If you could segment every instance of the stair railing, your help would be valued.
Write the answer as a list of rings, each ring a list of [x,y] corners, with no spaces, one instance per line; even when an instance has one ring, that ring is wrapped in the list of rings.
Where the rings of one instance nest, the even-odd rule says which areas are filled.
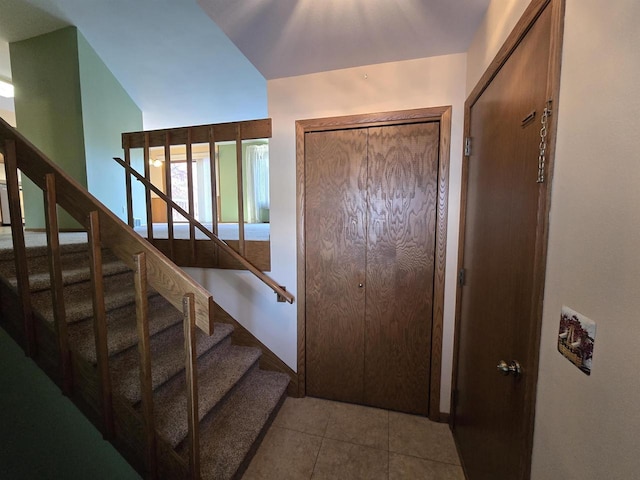
[[[132,176],[144,186],[147,197],[150,197],[150,192],[154,193],[163,200],[174,210],[188,220],[191,228],[196,228],[200,231],[226,253],[241,264],[256,277],[275,292],[279,301],[294,302],[295,297],[282,286],[255,266],[247,259],[231,247],[214,233],[209,230],[171,198],[154,185],[146,178],[138,172],[125,161],[115,156],[114,160],[124,168],[127,174],[127,177]],[[191,238],[195,238],[194,234]]]
[[[54,308],[54,327],[58,344],[62,389],[65,394],[71,394],[73,380],[63,293],[64,286],[62,272],[57,205],[61,207],[86,228],[88,235],[94,321],[94,330],[103,436],[110,441],[115,433],[107,338],[107,331],[102,270],[102,248],[107,247],[135,272],[136,300],[136,320],[139,339],[140,371],[144,432],[146,443],[145,464],[149,478],[156,478],[158,474],[157,441],[154,427],[147,299],[148,284],[177,308],[183,310],[185,345],[185,366],[188,394],[188,410],[189,474],[190,478],[199,478],[198,404],[195,332],[196,326],[208,334],[213,334],[213,321],[214,303],[211,294],[170,261],[159,251],[130,228],[78,183],[52,162],[23,136],[0,118],[0,147],[5,163],[18,294],[27,354],[32,357],[37,356],[37,339],[31,302],[27,258],[20,203],[18,169],[44,192],[45,218],[52,296]]]

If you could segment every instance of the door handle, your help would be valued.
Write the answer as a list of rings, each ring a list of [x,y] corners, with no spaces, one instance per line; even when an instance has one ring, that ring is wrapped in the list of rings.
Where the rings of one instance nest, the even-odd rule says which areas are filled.
[[[517,360],[513,360],[509,363],[503,360],[500,360],[497,365],[497,370],[505,376],[512,375],[515,377],[519,377],[522,373],[522,369],[520,364]]]

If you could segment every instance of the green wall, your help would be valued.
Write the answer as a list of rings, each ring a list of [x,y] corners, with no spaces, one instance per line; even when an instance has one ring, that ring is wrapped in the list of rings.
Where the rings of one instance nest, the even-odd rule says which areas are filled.
[[[126,218],[126,200],[125,177],[123,168],[113,160],[114,156],[124,157],[121,145],[121,133],[142,130],[142,113],[124,89],[80,33],[78,34],[79,69],[87,180],[88,190],[111,210],[122,218]],[[134,203],[134,217],[144,218],[145,210],[143,200],[144,192],[140,183],[133,181],[132,188],[137,189],[137,198],[141,200]],[[144,171],[142,155],[132,158],[133,166],[139,171]]]
[[[77,28],[68,27],[58,31],[10,44],[10,51],[12,78],[15,89],[15,100],[16,121],[18,130],[46,155],[59,165],[71,176],[86,187],[87,183],[80,89],[80,77],[78,67]],[[26,227],[37,228],[44,228],[44,211],[41,190],[23,176],[23,187],[25,210]],[[60,228],[74,228],[78,225],[66,215],[60,215]]]
[[[10,44],[12,78],[16,91],[15,103],[17,128],[52,160],[79,182],[116,214],[124,218],[123,208],[126,204],[124,189],[124,174],[119,166],[112,160],[112,156],[122,156],[120,134],[125,131],[142,130],[142,113],[81,34],[76,27],[67,27],[54,32]],[[44,214],[41,191],[25,178],[23,181],[26,228],[44,228]],[[74,229],[79,225],[64,213],[59,220],[61,229]],[[142,216],[144,207],[142,200],[134,202],[136,218]],[[141,190],[137,189],[136,198],[142,198]]]

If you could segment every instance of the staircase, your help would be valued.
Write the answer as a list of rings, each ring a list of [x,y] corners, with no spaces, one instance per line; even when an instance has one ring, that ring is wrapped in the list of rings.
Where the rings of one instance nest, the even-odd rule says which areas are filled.
[[[213,297],[45,157],[22,136],[0,119],[0,149],[5,159],[12,220],[12,242],[0,242],[0,323],[87,417],[94,423],[135,469],[147,478],[180,478],[227,479],[240,478],[285,397],[292,375],[270,352],[215,303]],[[19,216],[17,168],[44,191],[47,237],[24,234]],[[63,208],[86,228],[87,234],[74,234],[71,243],[62,243],[57,227],[57,205]],[[263,353],[270,355],[264,363],[274,368],[270,371],[259,369]],[[264,281],[276,283],[260,272]]]
[[[198,373],[201,464],[201,478],[229,479],[242,472],[247,465],[253,447],[283,399],[289,380],[285,373],[260,370],[258,363],[262,352],[257,348],[232,345],[233,326],[223,323],[215,323],[213,336],[209,336],[199,331],[196,336]],[[182,313],[154,291],[150,291],[148,297],[150,342],[155,423],[159,438],[174,450],[183,461],[187,463],[186,438],[188,433],[186,391],[184,368]],[[139,413],[141,396],[133,272],[108,250],[103,250],[103,268],[107,316],[109,361],[114,397],[130,406],[130,413]],[[74,365],[74,370],[85,372],[95,370],[97,361],[93,325],[89,263],[87,243],[62,245],[61,254],[70,348],[84,365]],[[47,251],[45,247],[27,247],[29,279],[34,315],[41,324],[37,336],[54,335],[52,298],[50,288]],[[12,249],[0,250],[0,275],[4,284],[14,289],[17,285]],[[76,386],[87,388],[81,395],[90,398],[98,394],[78,381]],[[133,422],[136,418],[118,419],[118,423]],[[181,468],[164,466],[170,471]]]

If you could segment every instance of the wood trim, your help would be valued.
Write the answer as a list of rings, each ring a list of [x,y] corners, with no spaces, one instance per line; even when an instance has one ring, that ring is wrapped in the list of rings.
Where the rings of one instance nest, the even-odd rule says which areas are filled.
[[[33,319],[27,259],[21,209],[17,170],[18,166],[17,147],[15,140],[7,139],[4,143],[4,161],[9,204],[11,229],[16,273],[17,289],[20,300],[21,314],[24,331],[27,356],[34,358],[37,354],[36,334]]]
[[[242,134],[241,124],[237,126],[236,147],[236,167],[237,185],[238,207],[238,232],[239,236],[238,251],[241,256],[245,256],[245,236],[244,213],[244,194],[243,161]]]
[[[203,125],[165,129],[142,132],[128,132],[122,134],[122,144],[125,145],[125,139],[128,139],[130,148],[140,148],[144,147],[144,134],[149,133],[149,147],[160,147],[165,145],[165,135],[169,132],[171,139],[171,145],[185,145],[187,138],[187,132],[191,131],[192,137],[192,143],[209,143],[211,128],[213,130],[216,142],[236,141],[236,128],[240,124],[242,132],[242,140],[251,140],[268,138],[272,138],[272,122],[270,118],[245,121]]]
[[[432,327],[429,418],[438,421],[440,417],[440,397],[445,270],[446,266],[446,251],[449,172],[451,132],[451,106],[444,106],[389,112],[385,112],[296,121],[296,128],[297,234],[298,345],[298,396],[306,396],[306,343],[305,236],[304,222],[305,194],[305,134],[309,132],[426,122],[435,121],[440,122],[440,138],[436,238],[436,250],[434,262],[434,295]]]
[[[69,339],[67,326],[66,311],[63,292],[64,287],[62,271],[61,254],[55,184],[55,178],[53,174],[47,174],[45,179],[46,187],[44,192],[45,206],[45,218],[49,267],[54,323],[59,354],[59,363],[62,387],[63,392],[67,397],[72,393],[72,377],[70,352],[68,343]]]
[[[146,258],[145,253],[141,252],[133,257],[136,266],[134,279],[135,283],[136,318],[136,326],[138,338],[138,350],[140,362],[140,384],[144,437],[145,463],[147,478],[157,479],[157,445],[154,417],[151,356],[150,355],[150,342],[149,327]]]
[[[108,441],[114,437],[114,425],[112,391],[109,366],[109,356],[107,338],[106,311],[105,305],[103,271],[102,266],[102,254],[99,215],[97,211],[92,211],[89,216],[87,228],[89,240],[90,269],[93,303],[93,322],[100,394],[100,401],[103,423],[103,435]]]
[[[171,197],[172,193],[171,163],[170,138],[170,133],[167,131],[165,139],[164,152],[165,160],[164,164],[165,184],[165,193]],[[170,258],[173,258],[174,244],[173,210],[170,204],[165,202],[166,203],[167,217],[168,239]],[[130,177],[130,176],[127,172],[127,176]]]
[[[188,434],[187,438],[190,478],[196,479],[200,479],[199,416],[198,397],[197,358],[196,343],[194,298],[193,294],[189,293],[184,296],[183,303],[183,319],[184,335],[185,357],[185,367],[187,399]]]
[[[536,247],[533,299],[531,330],[527,334],[532,339],[531,350],[526,354],[533,366],[526,377],[525,410],[522,427],[525,434],[524,446],[525,456],[522,460],[526,479],[530,478],[531,458],[532,454],[541,329],[547,254],[551,192],[550,188],[555,160],[555,144],[557,136],[558,101],[559,97],[565,5],[565,0],[532,0],[501,48],[465,102],[464,113],[464,138],[470,135],[470,110],[546,7],[552,8],[552,25],[547,84],[547,98],[553,100],[552,110],[547,137],[547,162],[545,175],[546,181],[539,186],[538,207],[538,225],[536,235]],[[460,342],[459,333],[461,317],[462,289],[458,286],[456,292],[456,313],[454,337],[454,351],[452,377],[450,426],[455,427],[457,377]],[[464,266],[464,250],[469,157],[463,157],[462,172],[460,219],[458,262],[458,270]]]

